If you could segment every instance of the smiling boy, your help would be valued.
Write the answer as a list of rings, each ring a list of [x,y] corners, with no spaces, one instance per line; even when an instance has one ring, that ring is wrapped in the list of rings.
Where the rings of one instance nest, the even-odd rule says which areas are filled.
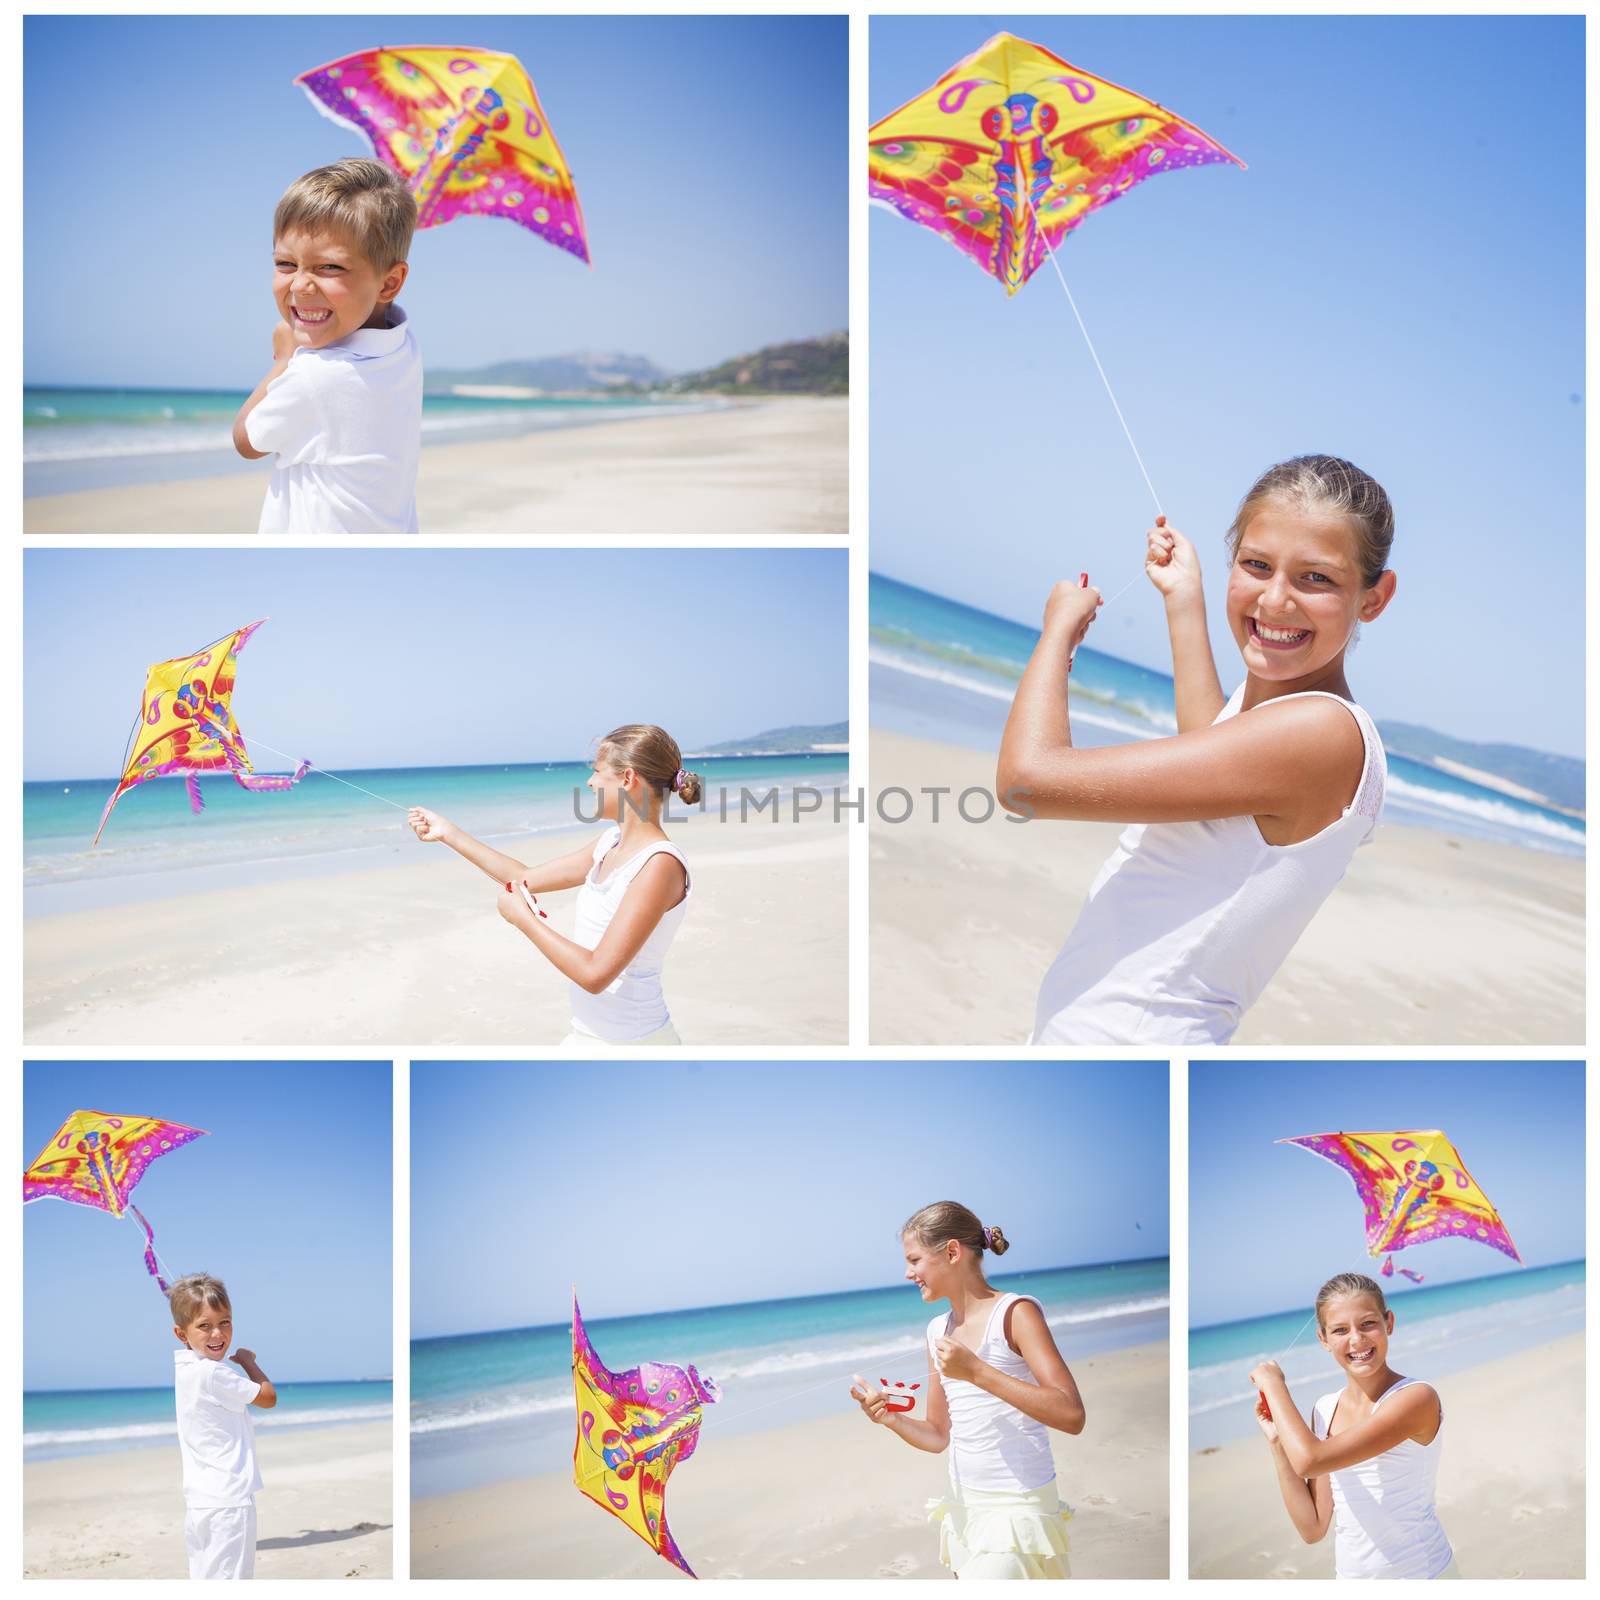
[[[235,1350],[232,1359],[239,1373],[225,1362],[233,1331],[230,1300],[223,1282],[204,1273],[181,1278],[169,1291],[169,1304],[180,1349],[174,1352],[177,1429],[183,1465],[186,1544],[190,1579],[252,1579],[256,1540],[255,1492],[262,1487],[249,1408],[271,1409],[276,1403],[276,1391],[249,1349]]]
[[[422,372],[417,346],[397,297],[408,276],[407,257],[416,222],[416,203],[401,177],[377,160],[351,157],[307,174],[291,185],[279,202],[274,219],[274,298],[280,319],[273,330],[273,366],[238,413],[233,429],[234,447],[246,458],[276,457],[258,530],[264,534],[401,534],[417,532],[415,484],[420,443]]]

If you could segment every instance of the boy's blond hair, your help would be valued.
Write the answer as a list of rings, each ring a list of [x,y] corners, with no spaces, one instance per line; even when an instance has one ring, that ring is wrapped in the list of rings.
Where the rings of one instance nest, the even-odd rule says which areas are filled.
[[[231,1312],[231,1303],[225,1286],[220,1279],[205,1273],[198,1273],[182,1277],[169,1290],[169,1307],[176,1327],[187,1328],[204,1308]]]
[[[290,185],[278,203],[273,223],[275,241],[291,229],[331,229],[346,235],[380,273],[407,259],[417,219],[416,201],[400,175],[375,159],[349,157],[309,172]]]

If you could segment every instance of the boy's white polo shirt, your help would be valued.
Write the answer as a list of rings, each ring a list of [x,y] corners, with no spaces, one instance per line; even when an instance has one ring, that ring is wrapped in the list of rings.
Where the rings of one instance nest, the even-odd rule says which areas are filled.
[[[246,432],[253,449],[276,456],[258,529],[260,534],[405,534],[418,532],[415,492],[420,443],[423,374],[419,352],[403,309],[390,307],[391,326],[380,329],[363,328],[321,349],[298,348],[246,420]]]
[[[212,1361],[185,1347],[174,1352],[177,1428],[183,1464],[183,1486],[186,1505],[193,1508],[215,1508],[250,1504],[261,1485],[249,1408],[262,1386],[223,1361]]]

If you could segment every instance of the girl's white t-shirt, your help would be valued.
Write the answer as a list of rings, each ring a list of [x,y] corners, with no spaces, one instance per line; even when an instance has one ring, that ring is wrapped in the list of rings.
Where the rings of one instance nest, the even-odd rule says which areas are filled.
[[[359,330],[320,349],[298,348],[245,422],[251,446],[275,457],[257,533],[272,535],[401,535],[418,533],[415,487],[419,462],[423,380],[421,358],[404,311],[393,305],[388,328]]]
[[[1210,821],[1134,825],[1126,829],[1094,881],[1074,929],[1042,981],[1031,1041],[1035,1045],[1092,1044],[1225,1044],[1344,872],[1357,848],[1373,836],[1384,797],[1387,764],[1376,728],[1363,708],[1325,691],[1310,691],[1264,703],[1249,714],[1271,716],[1274,705],[1313,694],[1345,706],[1362,733],[1365,760],[1355,793],[1340,816],[1308,840],[1279,847],[1266,842],[1253,815]],[[1214,720],[1219,723],[1240,713],[1243,684]]]
[[[1427,1446],[1408,1439],[1367,1460],[1329,1474],[1334,1510],[1336,1576],[1342,1579],[1435,1579],[1449,1566],[1453,1552],[1435,1512],[1435,1494],[1443,1427],[1442,1402],[1438,1429]],[[1343,1390],[1319,1398],[1313,1410],[1313,1431],[1319,1440],[1326,1439]],[[1373,1407],[1376,1412],[1390,1396],[1420,1380],[1402,1379],[1381,1395]]]
[[[637,852],[601,882],[596,881],[603,861],[620,842],[621,828],[613,826],[595,842],[591,867],[577,895],[573,940],[588,950],[597,948],[635,876],[656,854],[669,854],[685,868],[685,896],[663,915],[631,962],[602,993],[591,994],[575,983],[570,985],[572,1023],[576,1031],[616,1043],[642,1039],[664,1028],[670,1020],[660,978],[665,957],[684,915],[691,891],[688,866],[681,852],[667,841],[655,841]]]
[[[968,1381],[940,1377],[950,1417],[949,1473],[952,1490],[958,1499],[964,1487],[991,1492],[1029,1493],[1055,1480],[1055,1469],[1047,1430],[1043,1424]],[[992,1308],[982,1341],[975,1349],[978,1357],[1009,1376],[1038,1385],[1025,1360],[1008,1343],[1004,1332],[1009,1305],[1024,1299],[1039,1306],[1037,1298],[1007,1293]],[[947,1336],[949,1312],[931,1319],[926,1337],[931,1360],[936,1340]]]

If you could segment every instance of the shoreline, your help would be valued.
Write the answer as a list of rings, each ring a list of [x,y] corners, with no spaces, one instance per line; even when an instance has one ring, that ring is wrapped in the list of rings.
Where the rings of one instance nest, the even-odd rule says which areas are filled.
[[[1580,859],[1415,828],[1386,827],[1363,849],[1239,1026],[1234,1045],[1581,1045],[1585,1035],[1585,862]],[[1091,881],[1123,829],[1115,823],[1015,823],[997,809],[989,821],[963,822],[948,798],[935,824],[926,805],[898,827],[873,820],[869,834],[872,1044],[1023,1044],[1031,1030],[1038,984],[1070,929]],[[993,789],[994,757],[962,747],[871,729],[870,765],[872,788]]]
[[[386,1421],[306,1430],[262,1430],[256,1441],[265,1488],[258,1494],[257,1578],[388,1578],[393,1576],[393,1426]],[[181,1456],[175,1439],[166,1446],[23,1463],[23,1578],[186,1578]]]
[[[853,1408],[831,1417],[720,1439],[714,1433],[711,1411],[697,1453],[672,1477],[666,1498],[670,1529],[701,1578],[947,1578],[938,1558],[938,1530],[926,1520],[925,1501],[948,1493],[946,1458],[910,1449],[885,1430],[873,1428]],[[1164,1340],[1079,1359],[1064,1352],[1083,1390],[1090,1423],[1082,1436],[1051,1435],[1062,1499],[1076,1508],[1070,1525],[1073,1577],[1166,1577],[1168,1572],[1168,1344]],[[599,1506],[584,1506],[569,1469],[412,1501],[412,1577],[679,1578],[683,1577]]]
[[[1452,1433],[1441,1454],[1436,1505],[1465,1579],[1583,1578],[1585,1569],[1585,1477],[1584,1472],[1585,1334],[1575,1334],[1442,1377],[1436,1385]],[[1260,1437],[1232,1442],[1189,1455],[1190,1578],[1281,1579],[1332,1578],[1333,1539],[1306,1546],[1290,1526]],[[1539,1405],[1516,1405],[1513,1396],[1535,1394]],[[1295,1399],[1307,1410],[1316,1396],[1307,1389]],[[1330,1363],[1325,1393],[1337,1387],[1337,1373]]]
[[[422,451],[417,490],[419,524],[424,536],[540,534],[602,538],[635,535],[846,535],[848,531],[848,398],[771,396],[688,414],[661,413],[537,430],[503,439],[427,445]],[[255,535],[266,487],[267,468],[257,471],[29,496],[23,500],[23,533],[123,535],[135,537]]]
[[[24,920],[24,1038],[29,1044],[360,1045],[555,1047],[569,1029],[568,981],[496,915],[493,885],[461,861],[441,857],[257,884],[247,890],[204,888],[132,906],[55,913]],[[695,898],[669,956],[664,985],[675,1023],[686,1044],[842,1044],[847,1036],[847,826],[820,815],[706,834],[703,817],[674,825],[691,863]],[[589,827],[509,841],[502,848],[535,861],[550,859],[596,837]],[[565,892],[548,899],[550,926],[570,936],[575,896]],[[170,989],[180,977],[186,1002],[181,1037],[175,1038]]]

